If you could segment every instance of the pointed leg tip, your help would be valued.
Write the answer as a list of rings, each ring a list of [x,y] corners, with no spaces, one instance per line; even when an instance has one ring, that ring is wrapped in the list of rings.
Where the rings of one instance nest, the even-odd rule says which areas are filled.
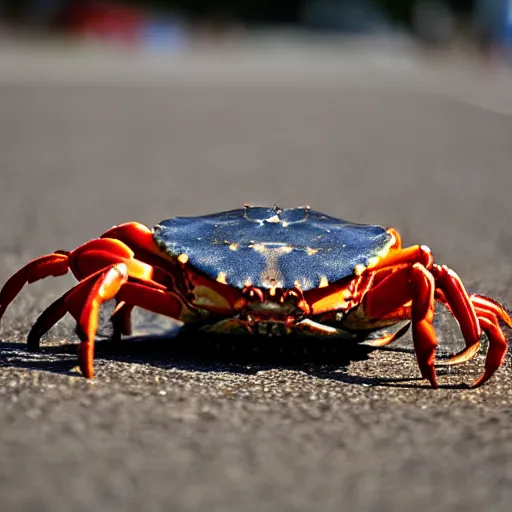
[[[28,336],[27,339],[27,350],[30,352],[36,353],[41,351],[40,344],[40,336],[36,334],[31,331]]]
[[[470,387],[473,389],[480,387],[489,381],[491,378],[495,373],[498,368],[496,368],[491,370],[487,370],[479,377],[472,383]]]
[[[433,390],[434,389],[438,389],[439,385],[438,387],[437,377],[435,373],[431,373],[433,374],[423,375],[423,376],[430,384]]]
[[[94,372],[92,368],[84,368],[81,366],[80,365],[80,370],[82,374],[85,378],[90,380],[94,379]]]
[[[482,375],[482,376],[475,380],[470,386],[471,389],[475,389],[480,387],[488,380],[488,376],[486,379],[484,375]]]
[[[78,353],[79,367],[82,374],[85,378],[90,379],[94,379],[93,356],[91,346],[88,342],[82,342],[78,348]]]
[[[114,330],[110,338],[110,342],[114,343],[118,343],[121,342],[122,338],[122,335],[120,331]]]
[[[478,354],[480,350],[481,344],[479,342],[467,347],[458,353],[452,354],[449,358],[436,361],[436,365],[441,366],[452,366],[457,365],[468,362],[474,359]]]

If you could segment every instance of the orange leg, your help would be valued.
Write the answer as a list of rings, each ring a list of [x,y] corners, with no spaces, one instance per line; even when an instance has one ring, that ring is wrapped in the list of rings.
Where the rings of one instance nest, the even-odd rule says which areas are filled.
[[[434,291],[435,287],[435,281],[431,274],[420,264],[415,264],[412,268],[411,278],[412,296],[411,316],[413,333],[413,339],[419,367],[423,377],[429,380],[435,389],[437,386],[436,376],[434,364],[437,346],[437,341],[435,331],[432,324],[435,311]]]
[[[447,267],[434,264],[432,254],[427,246],[414,246],[401,249],[398,241],[386,256],[370,267],[357,279],[353,280],[357,289],[361,280],[366,284],[359,295],[355,292],[352,284],[333,285],[331,294],[309,293],[312,314],[326,313],[341,307],[356,307],[363,296],[364,313],[369,319],[381,322],[394,319],[399,320],[413,318],[413,334],[414,332],[414,317],[419,318],[414,306],[410,311],[405,305],[414,297],[410,289],[414,277],[408,275],[410,267],[423,268],[422,272],[428,274],[434,283],[433,292],[433,300],[444,304],[451,312],[459,324],[466,344],[463,350],[446,361],[439,361],[441,365],[459,364],[475,357],[479,349],[482,332],[491,333],[496,346],[491,353],[488,367],[493,369],[500,358],[502,332],[497,321],[477,317],[476,308],[480,307],[492,313],[512,328],[512,320],[500,304],[486,297],[478,295],[469,295],[457,274]],[[416,332],[424,332],[424,342],[420,342],[420,348],[425,345],[425,356],[420,356],[423,365],[422,374],[430,374],[430,342],[435,339],[432,328],[432,336],[429,335],[429,322],[417,322]],[[414,293],[421,294],[425,286],[418,272],[414,272],[416,282],[420,284],[420,290]],[[375,344],[386,344],[396,338],[392,337],[379,340]],[[487,375],[491,370],[485,370]]]
[[[408,323],[402,327],[394,333],[390,335],[384,336],[380,338],[366,341],[365,344],[369,346],[378,348],[383,347],[395,341],[400,338],[407,333],[410,327],[410,323]]]
[[[160,267],[156,268],[147,263],[148,259],[156,261],[157,257],[152,257],[150,253],[138,249],[139,255],[145,260],[143,261],[135,258],[136,253],[121,240],[108,238],[102,238],[88,243],[83,246],[83,250],[77,253],[74,259],[76,270],[75,274],[82,273],[88,274],[115,262],[128,264],[130,276],[147,281],[152,281],[153,285],[159,283],[162,289],[174,288],[174,278],[171,274]],[[120,338],[121,334],[131,334],[131,322],[130,318],[133,307],[126,306],[115,312],[111,319],[114,326],[113,339]],[[136,245],[144,241],[136,238],[132,240],[126,240]],[[148,249],[155,246],[150,240],[146,240],[148,244]],[[116,234],[120,227],[110,230],[111,234]],[[123,238],[128,239],[125,235]]]
[[[502,364],[508,348],[508,345],[503,333],[498,324],[482,316],[480,319],[481,326],[488,337],[489,341],[489,348],[485,363],[485,371],[481,376],[472,383],[472,387],[475,388],[480,386],[488,380]]]
[[[114,239],[119,240],[136,251],[143,250],[141,251],[151,252],[161,257],[161,252],[157,247],[153,237],[152,231],[147,227],[140,223],[136,222],[131,222],[112,227],[100,236],[101,239]]]
[[[72,251],[56,251],[52,254],[40,257],[30,262],[17,272],[8,280],[0,291],[0,319],[8,306],[20,292],[25,285],[50,276],[58,276],[65,275],[69,268],[79,281],[115,263],[124,263],[128,268],[131,277],[149,282],[154,286],[162,289],[173,288],[174,279],[171,273],[160,268],[155,268],[151,265],[134,257],[134,251],[123,242],[117,239],[102,238],[89,241]],[[58,304],[54,304],[52,309],[54,316],[59,309]],[[31,340],[36,340],[36,329]],[[37,348],[33,343],[32,347]]]
[[[17,272],[8,280],[0,291],[0,320],[8,306],[20,292],[24,285],[51,276],[59,276],[64,275],[68,272],[69,252],[63,251],[56,251],[53,253],[36,259],[30,262]]]
[[[390,247],[393,249],[402,249],[402,239],[400,234],[393,228],[389,228],[385,231],[387,231],[387,233],[393,236],[395,240],[394,244]]]
[[[480,339],[472,345],[466,340],[466,348],[446,359],[440,360],[435,364],[442,366],[449,366],[461,364],[469,361],[475,358],[480,348]],[[453,314],[453,312],[444,293],[440,288],[436,288],[435,293],[435,301],[442,304]],[[475,313],[476,315],[476,308]]]
[[[414,246],[410,248],[392,252],[376,265],[378,279],[380,271],[386,273],[390,268],[380,266],[392,263],[396,268],[406,262],[415,260],[419,263],[423,263],[426,269],[430,271],[434,277],[436,284],[435,299],[448,307],[459,324],[466,344],[464,350],[446,360],[440,362],[441,365],[448,365],[459,364],[474,358],[479,350],[482,331],[474,309],[473,302],[466,291],[464,286],[458,275],[452,270],[444,266],[434,264],[430,251],[424,246]],[[512,324],[511,320],[500,305],[492,301],[499,310],[501,315],[505,315]]]
[[[132,279],[142,281],[145,285],[162,291],[174,283],[174,278],[170,273],[160,268],[156,269],[151,265],[134,257],[134,251],[121,240],[106,238],[101,238],[87,242],[70,252],[66,251],[56,251],[52,254],[38,258],[29,263],[10,278],[0,292],[0,318],[9,304],[18,294],[25,284],[33,282],[46,277],[65,275],[70,268],[76,278],[82,281],[78,286],[53,303],[38,319],[31,330],[28,337],[28,348],[32,350],[38,350],[41,336],[65,315],[70,309],[69,305],[77,302],[76,298],[80,291],[86,289],[91,279],[99,273],[104,272],[116,264],[126,267],[128,276]],[[116,331],[120,330],[124,333],[128,333],[130,329],[130,311],[138,301],[134,300],[133,305],[126,305],[114,319],[114,326]],[[74,315],[78,322],[78,311],[74,311]],[[86,299],[82,298],[83,304],[87,303]],[[154,248],[154,243],[148,245]],[[192,320],[194,315],[190,313]]]
[[[405,248],[393,249],[373,266],[369,267],[369,270],[373,271],[397,266],[398,265],[419,263],[427,269],[431,268],[433,264],[433,257],[429,247],[422,245],[417,245]]]
[[[510,318],[506,313],[501,306],[491,299],[476,295],[472,295],[470,299],[475,299],[476,304],[475,308],[480,324],[488,339],[489,343],[485,364],[485,371],[478,379],[473,382],[472,387],[477,387],[485,383],[495,372],[502,364],[508,349],[508,343],[499,324],[499,319],[503,318],[503,314],[510,322]]]
[[[476,311],[481,325],[489,341],[489,346],[485,360],[485,371],[480,377],[473,382],[472,387],[476,388],[489,380],[495,372],[502,364],[508,349],[507,341],[500,327],[498,317],[490,309],[480,308],[476,307]]]
[[[422,264],[427,270],[433,266],[433,255],[428,247],[418,245],[406,248],[400,248],[401,241],[399,235],[392,230],[388,230],[396,239],[395,244],[387,255],[380,260],[374,265],[367,268],[358,278],[351,280],[356,283],[355,288],[350,289],[352,285],[343,282],[331,285],[329,294],[325,294],[329,289],[318,288],[305,293],[312,315],[317,315],[331,312],[336,309],[357,306],[360,302],[361,297],[378,282],[384,280],[391,274],[402,268],[407,268],[416,263]],[[345,296],[349,293],[348,304]]]
[[[460,352],[446,360],[437,362],[443,366],[458,364],[468,361],[474,358],[480,349],[480,342],[482,331],[479,320],[477,317],[473,303],[458,275],[452,270],[445,266],[434,265],[431,271],[436,281],[436,299],[447,307],[458,322],[467,346]]]
[[[64,317],[67,312],[66,299],[70,292],[70,290],[54,302],[41,314],[33,325],[29,333],[27,340],[28,349],[34,352],[38,352],[40,349],[40,339],[51,327]]]
[[[134,259],[134,252],[121,241],[112,239],[94,239],[80,246],[73,251],[56,251],[52,254],[40,257],[30,262],[17,272],[8,280],[0,291],[0,319],[7,307],[20,292],[25,285],[50,276],[58,276],[65,275],[71,269],[76,278],[80,280],[116,262],[123,262],[128,265],[132,276],[148,280],[152,278],[155,272],[151,265]],[[162,279],[160,274],[158,279]]]
[[[115,239],[123,243],[133,249],[136,258],[144,261],[150,264],[155,268],[168,268],[172,263],[170,259],[157,245],[153,237],[153,233],[149,228],[142,224],[137,222],[131,222],[112,227],[100,236],[102,238]]]
[[[154,275],[153,279],[166,285],[168,289],[175,289],[184,286],[181,275],[182,271],[177,263],[172,260],[167,254],[158,247],[154,239],[152,230],[139,222],[130,222],[113,227],[102,234],[101,238],[115,239],[122,242],[133,249],[136,258],[150,264],[153,268]],[[114,326],[113,339],[118,339],[123,334],[130,334],[131,324],[130,318],[132,307],[126,305],[115,311],[112,317],[112,321]],[[228,308],[221,307],[222,314],[229,314],[234,307],[236,309],[240,294],[236,290],[226,288],[219,284],[217,286],[225,288],[216,292],[224,298],[229,304]],[[198,290],[210,289],[216,284],[211,282],[203,284],[201,276],[195,276],[194,281]],[[209,306],[214,308],[214,303]],[[177,271],[173,272],[174,267]]]
[[[30,343],[33,348],[38,348],[40,337],[68,312],[77,320],[77,331],[82,341],[79,346],[79,364],[84,377],[93,378],[94,342],[98,324],[99,309],[102,303],[115,297],[120,301],[129,303],[131,307],[138,306],[153,312],[175,318],[179,320],[185,317],[189,319],[195,315],[174,293],[154,287],[151,282],[136,283],[128,282],[129,274],[128,267],[123,263],[117,263],[83,280],[45,310],[36,322],[29,336]]]
[[[430,271],[419,265],[433,279],[435,290],[434,298],[448,307],[459,324],[466,343],[466,348],[446,361],[438,361],[439,365],[451,365],[465,362],[475,357],[479,350],[482,331],[486,334],[489,340],[489,348],[486,360],[484,374],[473,383],[473,387],[480,386],[489,379],[502,363],[508,347],[506,340],[499,324],[500,318],[512,329],[512,320],[502,306],[494,300],[477,294],[468,295],[463,284],[457,274],[445,266],[433,265]],[[393,274],[386,274],[382,281],[368,291],[365,298],[364,309],[369,318],[382,319],[399,309],[401,302],[405,303],[410,296],[408,292],[404,295],[397,294],[395,290],[407,290],[406,267],[397,267]],[[426,322],[421,329],[425,332],[423,339],[428,340],[432,343],[435,338],[434,331],[429,335],[430,328]],[[428,374],[430,366],[429,353],[425,347],[423,375]],[[414,296],[411,312],[414,333]],[[419,342],[420,346],[429,346],[424,342]],[[417,278],[417,282],[422,288],[421,279]],[[414,275],[410,279],[410,284],[413,285]],[[379,303],[384,305],[379,310]]]
[[[512,319],[509,315],[505,310],[501,304],[491,298],[476,294],[471,294],[470,299],[475,308],[479,308],[486,311],[491,312],[498,318],[496,319],[501,319],[508,327],[512,328]]]
[[[81,314],[82,310],[88,302],[94,299],[94,294],[100,296],[102,303],[112,292],[113,287],[110,283],[118,278],[121,284],[127,275],[127,267],[123,264],[117,264],[86,278],[50,305],[39,317],[34,324],[28,336],[28,348],[33,351],[38,351],[40,347],[40,338],[68,312],[70,312],[80,325]],[[84,333],[90,332],[91,328],[95,333],[97,326],[97,316],[95,322],[91,324],[85,329],[79,325],[80,334],[84,337]],[[105,280],[105,286],[97,288],[97,282],[101,285]],[[91,314],[91,304],[89,304],[89,317]],[[100,305],[96,304],[96,310]]]
[[[111,321],[113,326],[112,340],[116,341],[120,340],[122,335],[131,335],[132,331],[131,322],[131,314],[135,306],[131,304],[127,304],[126,302],[117,300],[119,301],[111,317]]]
[[[93,378],[94,342],[98,324],[98,319],[100,307],[103,302],[113,299],[118,293],[122,285],[128,281],[128,268],[124,263],[112,265],[106,269],[80,283],[70,292],[65,300],[68,310],[77,320],[77,332],[82,340],[78,349],[79,365],[83,375],[88,378]]]
[[[69,265],[75,276],[79,279],[86,277],[115,263],[123,263],[127,265],[131,276],[146,280],[152,280],[155,275],[155,269],[149,264],[135,258],[134,251],[120,240],[101,238],[87,242],[70,253],[70,261]]]
[[[440,366],[449,366],[461,364],[469,361],[475,358],[480,349],[480,338],[472,344],[466,338],[466,348],[446,359],[441,360],[436,363]],[[454,313],[449,304],[444,293],[440,288],[436,288],[435,293],[435,298],[436,302],[443,304],[453,315]],[[478,325],[481,330],[479,321]],[[476,314],[476,307],[475,312]]]
[[[480,378],[485,380],[480,381],[478,385],[482,384],[489,379],[492,374],[501,365],[507,349],[504,345],[506,342],[503,332],[499,324],[499,320],[503,321],[512,329],[512,320],[504,309],[502,305],[490,298],[476,294],[470,294],[469,299],[478,319],[478,327],[485,332],[489,340],[489,350],[486,362],[486,369],[484,375]],[[471,360],[477,355],[480,348],[480,335],[473,344],[468,344],[468,340],[466,337],[466,347],[465,349],[446,360],[438,361],[439,365],[445,366],[459,364]],[[444,293],[440,290],[436,290],[438,301],[444,304],[454,313]],[[453,275],[453,271],[449,271]],[[462,286],[461,283],[457,286]]]
[[[63,318],[68,311],[68,298],[78,286],[78,285],[67,292],[45,309],[38,318],[30,330],[27,340],[28,349],[35,352],[40,351],[40,340],[57,322]],[[122,335],[123,334],[127,335],[131,334],[130,313],[135,305],[129,305],[118,299],[118,306],[111,318],[114,325],[114,329],[118,331],[116,335],[115,331],[113,337]],[[154,286],[150,281],[146,281],[145,285],[150,287]],[[89,279],[95,278],[93,274]],[[120,312],[124,314],[117,317]],[[79,284],[86,282],[86,279]],[[185,308],[184,303],[181,307]]]
[[[94,281],[88,292],[85,302],[82,300],[81,293],[77,293],[76,302],[72,303],[73,297],[68,297],[70,311],[76,319],[77,311],[81,311],[78,322],[79,332],[83,333],[83,340],[79,347],[79,362],[81,370],[85,377],[92,378],[93,374],[94,344],[98,318],[99,308],[103,302],[111,299],[115,296],[133,306],[139,306],[155,313],[165,315],[179,320],[186,316],[194,315],[174,293],[157,289],[142,284],[127,282],[128,276],[127,269],[123,268],[123,264],[118,264],[103,272]]]
[[[392,313],[403,305],[411,301],[411,307],[410,311],[416,357],[421,374],[431,383],[432,387],[437,388],[437,382],[434,364],[437,342],[435,332],[432,324],[435,307],[434,294],[435,284],[433,276],[419,262],[413,265],[402,267],[386,277],[377,285],[368,291],[365,296],[363,304],[365,313],[370,319],[379,319]]]

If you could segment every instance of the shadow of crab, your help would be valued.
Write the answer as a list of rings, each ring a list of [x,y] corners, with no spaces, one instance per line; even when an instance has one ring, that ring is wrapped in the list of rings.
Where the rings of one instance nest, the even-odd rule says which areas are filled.
[[[227,372],[237,374],[254,374],[263,370],[279,369],[298,370],[320,379],[326,379],[351,384],[407,388],[427,388],[429,384],[419,377],[378,377],[357,375],[350,371],[351,363],[370,359],[370,354],[377,349],[397,353],[404,352],[414,358],[413,349],[400,346],[378,349],[362,344],[347,342],[342,343],[338,340],[287,337],[271,338],[251,335],[245,336],[198,335],[185,332],[180,334],[134,336],[117,341],[97,339],[95,352],[96,360],[141,364],[165,369],[174,368],[195,372]],[[0,366],[70,375],[77,375],[77,343],[49,344],[42,347],[40,352],[28,352],[25,343],[14,343],[2,342],[0,346]],[[464,386],[440,385],[446,388],[458,388]]]
[[[192,371],[230,372],[234,373],[253,374],[266,369],[298,369],[313,374],[317,371],[326,372],[346,368],[353,362],[367,359],[374,348],[356,343],[345,343],[340,347],[340,341],[290,337],[274,338],[263,337],[253,335],[239,336],[201,334],[186,332],[180,333],[154,334],[128,337],[118,341],[103,338],[96,341],[95,348],[95,359],[116,362],[135,363],[164,368],[176,368]],[[76,374],[78,343],[57,343],[43,344],[39,352],[29,352],[25,343],[1,342],[0,347],[0,366],[45,371],[62,374]]]
[[[379,350],[394,353],[407,353],[414,362],[414,350],[409,333],[392,345],[379,349],[353,341],[336,339],[296,336],[216,335],[196,332],[192,329],[178,328],[176,324],[163,322],[154,315],[139,311],[137,330],[139,334],[116,341],[109,339],[108,315],[112,308],[107,307],[103,310],[101,335],[95,343],[95,360],[143,364],[165,369],[172,368],[202,372],[227,372],[239,374],[255,374],[261,370],[280,369],[300,370],[320,379],[334,380],[350,384],[407,388],[421,388],[430,386],[420,377],[401,377],[396,374],[391,377],[358,375],[350,370],[351,363],[368,360],[372,352]],[[57,343],[43,343],[40,352],[29,352],[25,343],[0,342],[0,367],[20,368],[76,376],[78,339],[75,335],[75,342]],[[443,322],[441,355],[453,351],[456,347],[446,342],[446,338],[458,338],[453,328]],[[441,384],[440,387],[454,389],[466,386],[460,385]],[[438,367],[438,374],[442,375],[452,370]]]

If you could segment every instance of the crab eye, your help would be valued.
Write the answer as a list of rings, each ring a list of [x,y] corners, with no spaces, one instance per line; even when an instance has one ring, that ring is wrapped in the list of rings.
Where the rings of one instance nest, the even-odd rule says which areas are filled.
[[[247,297],[249,301],[252,301],[259,300],[259,302],[263,302],[264,300],[264,295],[261,289],[254,287],[250,286],[246,286],[243,290],[243,294]]]
[[[287,300],[291,300],[297,303],[302,300],[303,300],[303,295],[302,291],[298,288],[297,287],[286,291],[283,295],[282,299],[283,301]]]

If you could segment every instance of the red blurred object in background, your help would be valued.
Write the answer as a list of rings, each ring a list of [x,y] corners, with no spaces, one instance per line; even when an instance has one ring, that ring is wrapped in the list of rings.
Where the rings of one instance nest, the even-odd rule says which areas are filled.
[[[68,3],[62,13],[61,22],[66,30],[74,34],[84,37],[118,42],[135,43],[139,42],[146,18],[145,12],[135,7],[99,0],[77,0]]]

